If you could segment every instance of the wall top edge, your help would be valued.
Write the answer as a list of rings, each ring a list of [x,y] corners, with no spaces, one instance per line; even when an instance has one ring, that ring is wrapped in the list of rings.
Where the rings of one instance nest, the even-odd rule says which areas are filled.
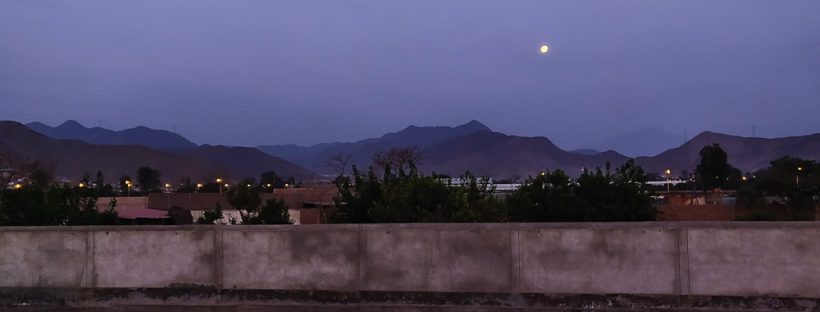
[[[795,228],[811,228],[820,229],[820,221],[759,222],[755,221],[705,221],[701,222],[581,222],[567,223],[563,222],[547,223],[455,223],[353,224],[288,225],[135,225],[99,226],[0,226],[0,232],[39,231],[184,231],[194,230],[227,231],[305,231],[330,230],[343,231],[399,229],[461,230],[502,230],[507,229],[516,230],[561,229],[627,229],[631,228],[640,229],[697,229],[701,228],[720,229],[733,229],[737,228],[756,229]]]

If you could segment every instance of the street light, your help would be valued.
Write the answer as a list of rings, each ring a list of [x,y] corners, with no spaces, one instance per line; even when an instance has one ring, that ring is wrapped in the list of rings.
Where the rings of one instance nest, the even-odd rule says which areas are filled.
[[[15,184],[14,185],[14,189],[20,189],[22,188],[22,184],[18,183],[17,183]]]
[[[130,191],[132,184],[130,180],[126,180],[125,182],[127,189],[127,197],[130,197]]]
[[[203,184],[202,183],[198,183],[197,182],[196,187],[195,193],[198,193],[198,190],[203,187]]]
[[[671,190],[671,169],[666,169],[665,172],[665,174],[667,178],[667,192],[670,192]]]
[[[167,183],[166,182],[165,187],[167,192],[170,192],[171,190],[171,184]]]
[[[217,178],[216,181],[217,184],[219,184],[219,193],[222,193],[222,180],[221,178]]]
[[[81,184],[80,182],[78,186],[81,188],[84,188],[86,186],[85,183],[81,182]]]
[[[799,176],[800,172],[804,169],[800,166],[798,168],[797,166],[797,171],[798,171],[796,175],[796,187],[799,188]]]

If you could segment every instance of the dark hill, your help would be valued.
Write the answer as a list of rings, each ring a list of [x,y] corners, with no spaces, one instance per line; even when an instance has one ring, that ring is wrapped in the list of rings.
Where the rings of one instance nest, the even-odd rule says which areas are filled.
[[[736,136],[710,132],[703,132],[680,146],[669,150],[652,157],[640,157],[635,160],[650,172],[661,172],[667,168],[671,168],[675,174],[685,169],[692,173],[699,160],[699,152],[704,146],[716,143],[720,145],[727,153],[729,163],[744,172],[753,171],[767,167],[771,161],[784,156],[789,156],[815,160],[820,160],[820,134],[779,138],[753,138]]]
[[[306,169],[277,157],[269,155],[255,148],[241,147],[233,147],[204,145],[186,152],[183,155],[203,160],[215,164],[219,167],[227,169],[235,178],[253,177],[258,179],[261,173],[268,171],[275,171],[280,177],[287,178],[292,176],[299,180],[310,179],[314,177],[313,173]]]
[[[385,134],[378,138],[373,138],[347,143],[328,143],[309,146],[284,145],[270,146],[258,146],[259,149],[271,155],[277,156],[311,169],[317,172],[330,174],[333,170],[324,163],[334,154],[350,154],[352,163],[364,168],[370,165],[374,153],[396,147],[415,146],[421,150],[448,140],[478,132],[491,132],[489,128],[477,121],[473,120],[462,125],[454,127],[439,126],[435,127],[427,127],[409,126],[400,131]]]
[[[184,154],[180,154],[157,150],[138,145],[96,145],[76,140],[62,140],[50,138],[34,131],[17,122],[0,121],[0,152],[5,150],[27,159],[40,161],[54,166],[56,175],[73,179],[79,179],[87,173],[93,176],[100,169],[110,182],[122,175],[134,176],[138,167],[147,166],[160,169],[163,182],[175,182],[184,177],[190,177],[195,180],[219,176],[237,180],[244,177],[257,177],[263,172],[269,170],[275,171],[281,176],[291,176],[304,179],[313,176],[311,172],[278,158],[270,156],[252,148],[236,148],[205,146],[189,150]]]
[[[514,136],[493,132],[480,132],[451,140],[429,148],[424,151],[426,157],[423,167],[428,170],[451,175],[459,175],[468,170],[475,174],[492,176],[496,178],[509,178],[530,176],[546,169],[552,170],[559,169],[572,176],[580,174],[582,167],[592,169],[596,167],[604,168],[606,162],[610,161],[613,169],[628,158],[613,151],[609,151],[592,155],[587,155],[564,151],[552,143],[549,139],[542,137],[528,137]]]
[[[30,123],[26,125],[30,128],[49,137],[57,139],[71,139],[78,140],[97,145],[140,145],[160,150],[172,152],[179,152],[195,148],[198,146],[180,135],[170,131],[153,129],[142,126],[119,131],[115,131],[98,127],[88,128],[76,121],[69,120],[56,127],[51,127],[39,122]]]

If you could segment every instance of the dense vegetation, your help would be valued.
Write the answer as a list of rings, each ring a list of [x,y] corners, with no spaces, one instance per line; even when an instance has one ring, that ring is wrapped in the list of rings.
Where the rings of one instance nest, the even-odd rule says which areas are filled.
[[[656,212],[653,206],[652,193],[645,185],[647,174],[630,160],[612,174],[607,167],[606,173],[599,169],[585,172],[575,181],[561,171],[544,172],[526,180],[518,190],[510,194],[503,200],[495,197],[494,191],[485,178],[477,178],[467,172],[462,176],[458,185],[450,185],[451,179],[422,175],[411,162],[407,173],[404,169],[392,170],[391,166],[386,166],[382,175],[378,176],[372,167],[366,172],[361,172],[354,166],[352,176],[337,179],[339,194],[336,203],[338,209],[334,222],[349,223],[433,222],[501,222],[592,221],[639,221],[654,220]]]
[[[16,189],[4,189],[0,195],[0,226],[31,225],[94,225],[117,224],[117,217],[114,208],[115,202],[110,203],[108,207],[101,212],[97,210],[97,190],[77,186],[57,185],[43,186],[38,183]]]

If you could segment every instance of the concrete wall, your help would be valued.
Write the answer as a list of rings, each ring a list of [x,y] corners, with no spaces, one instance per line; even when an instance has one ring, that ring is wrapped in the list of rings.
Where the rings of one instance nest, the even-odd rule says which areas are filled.
[[[214,287],[218,289],[243,289],[489,293],[605,294],[820,297],[820,222],[764,223],[673,223],[636,223],[510,224],[409,224],[282,226],[131,226],[109,227],[0,227],[0,287],[123,288]]]

